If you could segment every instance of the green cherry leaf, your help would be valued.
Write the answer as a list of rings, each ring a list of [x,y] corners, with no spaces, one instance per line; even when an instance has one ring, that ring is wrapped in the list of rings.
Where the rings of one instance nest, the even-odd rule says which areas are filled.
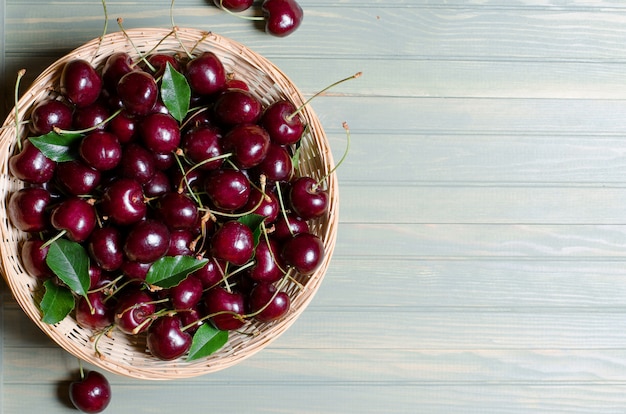
[[[192,341],[186,360],[190,361],[202,358],[210,355],[222,348],[228,340],[229,335],[228,331],[218,330],[209,323],[205,323],[200,326],[194,335]]]
[[[170,288],[177,285],[191,273],[203,267],[206,263],[208,259],[200,259],[190,256],[179,255],[177,256],[166,256],[159,259],[152,264],[146,276],[146,283],[164,288]]]
[[[44,282],[45,292],[39,305],[43,314],[42,319],[43,322],[49,324],[54,324],[59,322],[65,318],[75,307],[75,299],[73,293],[66,287],[58,285],[49,279]]]
[[[252,230],[253,234],[254,245],[257,245],[262,233],[262,229],[261,225],[265,218],[263,215],[251,213],[241,217],[236,221],[238,221],[246,225]]]
[[[163,75],[161,85],[161,95],[163,102],[170,113],[177,121],[182,122],[189,110],[191,95],[191,89],[184,75],[175,70],[172,65],[168,62]]]
[[[37,148],[48,158],[56,162],[62,162],[71,161],[77,159],[77,145],[83,137],[83,134],[73,133],[59,134],[55,132],[51,132],[44,135],[29,138],[32,144]]]
[[[88,254],[83,246],[80,244],[66,239],[60,238],[51,243],[46,258],[46,262],[55,275],[59,277],[72,291],[81,296],[86,296],[90,286],[89,267],[90,263]]]

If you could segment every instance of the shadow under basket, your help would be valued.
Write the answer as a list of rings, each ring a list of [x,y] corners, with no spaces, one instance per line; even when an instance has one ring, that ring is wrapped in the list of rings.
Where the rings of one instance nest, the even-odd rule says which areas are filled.
[[[295,274],[284,288],[291,298],[291,310],[280,320],[266,323],[248,321],[240,331],[232,332],[226,345],[214,354],[197,360],[187,361],[183,358],[171,361],[158,360],[147,351],[144,334],[133,338],[116,329],[99,338],[97,345],[101,358],[95,353],[93,331],[79,327],[71,314],[57,324],[51,325],[41,322],[41,312],[38,305],[42,289],[40,281],[26,273],[19,255],[21,244],[28,236],[11,225],[7,212],[7,201],[10,195],[25,184],[9,175],[8,159],[16,150],[16,141],[27,136],[28,126],[21,122],[28,119],[34,105],[44,99],[58,97],[58,84],[62,68],[68,61],[79,58],[91,61],[95,67],[101,67],[108,56],[115,52],[127,52],[133,59],[150,52],[175,54],[187,50],[196,55],[209,50],[220,58],[228,72],[247,82],[252,92],[265,105],[280,99],[288,99],[298,108],[304,101],[302,94],[286,75],[268,60],[235,41],[215,34],[193,29],[179,28],[174,36],[169,29],[146,28],[127,30],[125,34],[117,32],[92,40],[58,60],[41,73],[20,99],[17,106],[7,117],[0,135],[1,169],[0,192],[3,201],[0,205],[0,227],[3,239],[0,248],[3,275],[17,302],[32,321],[47,335],[69,353],[86,362],[116,374],[145,380],[163,380],[193,377],[221,370],[238,363],[260,351],[287,330],[306,308],[319,288],[326,272],[335,246],[338,218],[338,195],[336,174],[331,174],[327,179],[330,206],[327,215],[310,222],[311,231],[321,237],[325,250],[324,263],[312,274],[306,276]],[[308,127],[302,139],[297,174],[321,179],[333,169],[333,159],[327,138],[317,117],[308,105],[300,114]],[[16,111],[19,115],[20,128],[16,128]]]

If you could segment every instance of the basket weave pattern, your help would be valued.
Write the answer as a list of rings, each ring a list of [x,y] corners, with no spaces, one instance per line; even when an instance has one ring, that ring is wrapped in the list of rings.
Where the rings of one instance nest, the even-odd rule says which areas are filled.
[[[98,350],[103,357],[96,356],[92,339],[93,332],[79,327],[73,318],[69,316],[54,326],[43,323],[38,305],[41,288],[38,281],[25,272],[19,256],[21,243],[27,235],[13,227],[7,217],[7,202],[9,195],[23,186],[22,182],[10,176],[8,168],[8,157],[16,151],[16,141],[26,136],[28,126],[22,125],[16,137],[14,110],[5,121],[0,137],[0,153],[4,154],[0,159],[0,193],[4,202],[0,203],[0,229],[3,239],[0,248],[3,276],[20,306],[32,321],[60,346],[78,358],[113,373],[140,379],[161,380],[192,377],[217,371],[231,366],[260,351],[290,327],[309,304],[324,278],[335,244],[338,220],[338,196],[336,174],[330,175],[327,180],[330,199],[329,215],[310,222],[311,231],[322,238],[326,252],[323,263],[315,273],[306,277],[297,275],[284,289],[291,297],[291,310],[282,320],[269,323],[248,323],[238,332],[231,332],[229,341],[221,350],[206,358],[188,362],[183,359],[172,361],[161,361],[146,352],[145,335],[132,338],[115,329],[110,336],[102,336],[98,342]],[[135,58],[150,52],[175,54],[187,50],[194,54],[212,50],[221,60],[228,72],[245,81],[251,86],[251,92],[266,105],[279,99],[288,99],[297,107],[304,102],[302,94],[286,75],[268,60],[234,41],[218,35],[193,29],[179,28],[174,36],[170,30],[148,28],[125,31],[132,42],[121,32],[106,35],[102,40],[94,39],[58,60],[41,73],[18,102],[19,121],[27,120],[34,104],[44,99],[57,96],[56,88],[62,68],[68,61],[78,58],[89,60],[98,68],[111,53],[123,51]],[[302,142],[298,173],[320,179],[332,169],[333,160],[326,136],[318,119],[309,106],[301,114],[308,127]]]

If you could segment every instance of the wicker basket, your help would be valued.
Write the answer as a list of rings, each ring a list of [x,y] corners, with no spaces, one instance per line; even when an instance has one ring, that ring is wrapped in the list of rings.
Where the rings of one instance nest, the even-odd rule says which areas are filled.
[[[58,324],[50,325],[42,322],[38,302],[41,289],[37,280],[25,273],[18,253],[21,242],[26,238],[26,234],[14,228],[7,218],[6,201],[11,193],[24,185],[8,174],[8,158],[16,149],[15,110],[6,119],[0,138],[1,167],[0,193],[4,202],[0,204],[1,230],[3,241],[0,245],[3,275],[18,303],[34,323],[59,345],[74,356],[110,372],[139,379],[160,380],[192,377],[217,371],[236,364],[264,348],[291,326],[308,305],[319,287],[327,270],[335,245],[338,218],[338,197],[336,175],[332,174],[328,180],[330,199],[329,215],[311,222],[311,230],[323,239],[326,252],[323,264],[315,273],[306,277],[296,276],[298,283],[292,282],[285,288],[292,300],[291,310],[283,319],[270,323],[249,323],[238,333],[232,332],[228,343],[219,351],[207,358],[187,362],[183,359],[168,361],[158,360],[145,351],[145,343],[139,343],[115,329],[110,337],[104,336],[99,339],[98,349],[102,356],[97,358],[91,338],[94,333],[78,326],[70,315]],[[102,41],[95,39],[71,52],[48,67],[23,95],[18,104],[20,120],[28,118],[34,103],[55,95],[54,87],[58,84],[61,67],[71,59],[80,58],[89,60],[99,67],[112,52],[125,51],[134,57],[152,50],[169,53],[181,52],[183,46],[194,53],[212,51],[221,58],[226,69],[253,86],[253,93],[266,104],[278,99],[287,98],[297,107],[304,102],[302,95],[289,78],[268,60],[236,42],[218,35],[193,29],[178,29],[175,36],[167,29],[128,29],[127,34],[132,40],[132,44],[124,34],[119,32],[106,35]],[[323,128],[311,108],[307,107],[301,114],[310,128],[303,138],[298,172],[320,178],[327,174],[333,166],[332,156]],[[22,126],[21,134],[26,134],[26,127]]]

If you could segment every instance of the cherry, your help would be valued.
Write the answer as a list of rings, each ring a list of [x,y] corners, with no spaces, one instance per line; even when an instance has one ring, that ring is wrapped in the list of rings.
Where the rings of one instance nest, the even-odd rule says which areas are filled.
[[[140,125],[141,134],[144,144],[149,150],[158,153],[169,153],[175,151],[180,142],[180,132],[178,122],[170,115],[162,113],[152,113],[144,118]]]
[[[282,318],[288,311],[290,307],[290,298],[286,292],[278,292],[275,286],[270,283],[258,283],[252,290],[249,295],[249,303],[250,311],[254,314],[256,319],[262,322],[270,322]]]
[[[134,64],[129,54],[125,52],[114,52],[106,60],[101,70],[104,87],[110,94],[117,94],[117,86],[123,76],[135,70]]]
[[[179,317],[166,315],[159,318],[152,323],[148,330],[147,337],[147,346],[149,351],[156,357],[162,360],[173,360],[185,354],[190,349],[192,338],[188,332],[182,330],[182,324]]]
[[[195,238],[194,234],[191,230],[183,229],[176,229],[171,231],[170,232],[170,244],[166,253],[166,256],[177,256],[181,255],[190,256],[195,252],[191,249],[191,245]]]
[[[81,327],[94,330],[94,331],[101,330],[110,326],[114,320],[114,310],[105,299],[108,297],[100,291],[95,291],[87,294],[87,296],[80,296],[75,309],[75,317],[77,322]]]
[[[241,89],[227,89],[218,96],[214,104],[214,111],[217,121],[228,126],[245,123],[256,123],[260,118],[262,111],[262,103],[249,92]]]
[[[111,401],[111,389],[110,384],[106,378],[100,373],[96,371],[88,371],[81,379],[70,383],[69,392],[70,399],[75,408],[85,413],[99,413],[105,410]]]
[[[232,77],[228,77],[225,85],[226,89],[240,89],[245,91],[249,91],[250,90],[248,84],[244,81],[240,79],[236,79]]]
[[[129,178],[118,178],[109,185],[104,191],[100,205],[104,215],[114,223],[121,225],[129,225],[138,221],[145,217],[147,210],[142,187],[136,180]]]
[[[214,4],[219,7],[226,9],[232,12],[241,12],[246,10],[251,7],[254,1],[252,0],[213,0]]]
[[[94,230],[89,238],[87,246],[90,256],[100,268],[106,271],[113,271],[119,269],[123,263],[124,257],[122,246],[122,233],[115,227],[102,227]]]
[[[209,290],[205,295],[204,299],[207,315],[213,315],[210,319],[216,328],[222,330],[232,330],[239,329],[245,323],[242,317],[245,312],[245,300],[243,295],[238,292],[230,292],[219,286]]]
[[[122,110],[119,114],[109,121],[107,127],[109,132],[113,133],[121,144],[125,144],[131,142],[135,138],[137,129],[137,118],[126,110]]]
[[[55,207],[52,211],[50,218],[52,226],[58,230],[65,231],[68,238],[73,241],[80,243],[86,241],[96,226],[96,214],[95,209],[91,203],[84,199],[76,197],[70,197],[65,200]]]
[[[209,125],[200,125],[186,131],[183,136],[181,146],[186,156],[195,164],[200,164],[198,168],[205,170],[211,170],[219,168],[223,163],[223,159],[212,159],[223,154],[221,143],[222,136],[220,131],[216,128]]]
[[[36,134],[44,135],[52,131],[54,127],[62,129],[69,129],[72,125],[72,108],[67,104],[60,100],[48,99],[36,104],[31,114],[31,122],[30,126],[32,131]]]
[[[329,196],[327,192],[321,189],[314,179],[306,176],[301,176],[291,183],[289,195],[289,201],[294,212],[301,217],[308,220],[324,215],[328,209],[328,200]]]
[[[264,217],[265,223],[273,223],[278,217],[280,206],[277,196],[270,192],[263,193],[256,188],[252,188],[247,204],[243,208],[244,211],[253,213]]]
[[[158,204],[156,208],[156,215],[161,221],[171,229],[192,229],[197,225],[199,214],[197,204],[188,196],[182,193],[174,192],[169,192],[158,198]]]
[[[254,252],[254,240],[252,230],[246,225],[237,221],[232,220],[226,222],[216,231],[211,240],[211,252],[215,258],[223,260],[239,266],[248,262],[251,258]]]
[[[120,162],[122,155],[122,148],[116,136],[109,132],[103,131],[94,131],[84,137],[81,141],[79,149],[79,153],[81,157],[87,164],[100,171],[106,171],[115,168]]]
[[[300,25],[303,19],[303,11],[299,4],[294,0],[264,0],[261,8],[266,19],[265,32],[275,36],[282,37],[286,36],[294,32]]]
[[[133,225],[127,234],[124,243],[124,252],[129,260],[142,263],[151,263],[164,256],[169,248],[170,240],[170,233],[166,225],[162,222],[150,219],[146,219]]]
[[[255,253],[254,258],[255,262],[254,266],[249,269],[247,275],[255,281],[262,282],[272,283],[279,280],[284,276],[286,267],[284,261],[282,260],[281,253],[278,242],[272,239],[266,240],[265,238],[261,237],[255,249]]]
[[[273,103],[264,110],[260,123],[270,135],[271,141],[279,145],[290,145],[294,144],[300,140],[304,132],[304,125],[302,119],[296,113],[296,109],[290,101],[284,100],[280,100]]]
[[[49,217],[47,209],[51,201],[51,196],[48,190],[38,187],[25,187],[11,194],[9,200],[7,207],[9,219],[14,226],[20,230],[26,232],[38,232],[46,230],[49,226]]]
[[[189,309],[185,309],[177,313],[180,319],[183,326],[186,327],[186,332],[187,332],[193,335],[197,330],[204,322],[202,319],[202,313],[199,308],[201,306],[197,306]]]
[[[9,170],[13,176],[27,183],[34,184],[40,184],[48,182],[53,178],[56,167],[56,163],[44,155],[29,139],[23,142],[22,150],[18,153],[11,155],[9,159]]]
[[[204,266],[191,274],[201,281],[204,288],[207,289],[214,287],[222,281],[224,277],[225,268],[226,266],[224,261],[213,258],[209,258],[205,266]]]
[[[281,242],[285,241],[296,234],[310,232],[309,226],[306,220],[292,213],[288,213],[285,217],[281,216],[274,224],[274,231],[272,234],[273,238]]]
[[[168,153],[153,153],[155,161],[155,168],[163,171],[168,169],[173,166],[176,162],[176,158],[173,152]]]
[[[97,101],[92,104],[82,107],[76,109],[73,118],[73,128],[77,130],[86,130],[90,129],[103,130],[106,128],[106,121],[110,116],[110,111],[108,107],[100,101]]]
[[[238,209],[244,206],[248,200],[250,193],[250,184],[245,174],[239,170],[227,169],[221,169],[213,172],[207,176],[204,184],[204,188],[209,198],[216,207],[221,210],[229,211]]]
[[[143,191],[146,197],[152,198],[153,197],[158,197],[165,194],[170,191],[171,187],[170,179],[163,171],[159,170],[155,170],[151,179],[147,182],[143,184]]]
[[[144,70],[152,72],[155,79],[159,79],[163,74],[168,63],[172,66],[174,70],[180,72],[180,66],[178,61],[174,56],[166,54],[156,53],[148,56],[147,61],[154,71],[146,64]]]
[[[88,106],[96,101],[100,95],[102,87],[102,78],[88,61],[81,59],[74,59],[64,65],[60,78],[60,89],[62,94],[72,103],[78,107]]]
[[[53,274],[46,262],[46,256],[50,246],[44,246],[44,240],[33,238],[25,241],[21,248],[21,257],[23,266],[28,274],[38,279],[44,280],[52,276]]]
[[[268,181],[273,182],[289,181],[293,177],[294,171],[292,159],[290,154],[286,147],[271,142],[266,155],[262,162],[256,167],[259,173],[265,175]]]
[[[177,310],[188,309],[194,308],[200,301],[203,295],[203,286],[201,280],[192,275],[189,275],[177,285],[169,289],[169,295],[173,308]]]
[[[136,143],[129,143],[124,148],[121,157],[119,172],[119,175],[124,177],[133,178],[141,184],[145,184],[153,178],[156,170],[155,164],[156,164],[155,158],[151,152],[141,145]]]
[[[86,195],[92,192],[100,184],[101,178],[101,172],[88,165],[83,161],[81,159],[58,163],[56,170],[56,175],[57,181],[62,189],[72,195]]]
[[[138,115],[146,115],[152,112],[157,102],[159,95],[159,90],[156,81],[152,75],[146,72],[136,70],[128,73],[123,76],[117,85],[117,94],[122,102],[123,106],[131,113]]]
[[[292,267],[298,272],[305,275],[313,273],[321,265],[324,254],[324,248],[323,243],[317,235],[310,233],[299,233],[286,241],[283,246],[282,252],[282,256],[286,264]]]
[[[202,171],[198,168],[192,168],[185,164],[182,171],[179,167],[169,171],[171,174],[170,179],[172,188],[180,192],[191,193],[189,192],[197,193],[201,186],[204,175]]]
[[[255,124],[239,124],[231,129],[223,138],[223,147],[226,152],[232,152],[234,162],[241,168],[245,169],[253,167],[261,163],[265,157],[269,148],[270,140],[268,133],[260,126]]]
[[[134,262],[129,260],[125,260],[122,265],[120,269],[125,276],[132,280],[145,280],[148,272],[152,266],[152,263],[146,263]]]
[[[146,331],[150,324],[145,322],[156,312],[156,305],[152,296],[147,291],[139,289],[133,289],[123,294],[118,301],[115,308],[114,323],[123,333],[134,335]]]
[[[187,65],[185,75],[193,92],[199,95],[211,95],[223,89],[226,82],[226,73],[223,65],[219,57],[212,52],[204,52],[190,61]]]

